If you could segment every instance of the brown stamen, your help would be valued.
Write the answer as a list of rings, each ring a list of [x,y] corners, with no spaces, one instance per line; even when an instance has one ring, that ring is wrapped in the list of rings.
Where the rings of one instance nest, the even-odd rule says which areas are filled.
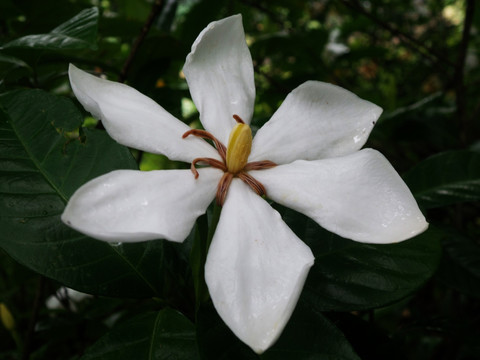
[[[271,161],[267,160],[261,160],[263,161],[259,161],[251,162],[247,163],[244,168],[244,171],[257,170],[268,169],[277,166],[277,164]]]
[[[229,187],[233,179],[233,174],[226,172],[225,172],[218,184],[217,188],[216,199],[218,205],[221,206],[224,204],[228,190]]]
[[[191,135],[192,135],[203,138],[208,139],[213,141],[217,150],[224,161],[226,161],[226,147],[213,135],[207,131],[199,129],[191,129],[183,134],[181,138],[185,138]]]
[[[235,114],[234,113],[233,117],[237,122],[238,123],[245,124],[245,122],[241,119],[239,115]]]
[[[196,180],[199,176],[199,174],[195,166],[198,162],[202,162],[207,164],[211,166],[212,167],[217,168],[225,172],[227,171],[227,169],[226,165],[222,162],[218,160],[211,158],[197,158],[192,161],[191,166],[191,170]]]
[[[257,194],[261,196],[266,195],[266,190],[264,186],[259,181],[254,178],[249,174],[245,172],[241,172],[237,174],[237,177],[241,179],[243,181],[254,190]]]

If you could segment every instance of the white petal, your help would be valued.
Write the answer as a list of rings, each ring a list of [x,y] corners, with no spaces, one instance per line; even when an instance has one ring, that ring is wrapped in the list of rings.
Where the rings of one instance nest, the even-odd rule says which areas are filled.
[[[182,135],[191,128],[178,120],[151,99],[132,88],[126,85],[102,79],[87,73],[70,64],[69,69],[69,75],[72,88],[77,98],[87,111],[100,120],[111,137],[121,144],[137,149],[159,154],[163,154],[172,160],[189,162],[198,157],[209,157],[220,159],[216,150],[203,140],[192,136],[182,139]]]
[[[328,230],[346,238],[367,243],[389,243],[398,242],[412,237],[424,231],[428,225],[409,189],[384,156],[372,149],[365,149],[344,157],[313,161],[298,161],[266,170],[253,171],[249,173],[264,185],[269,198],[306,215]]]
[[[331,84],[315,81],[308,81],[291,92],[270,120],[256,132],[249,161],[264,160],[269,160],[279,164],[284,164],[297,160],[314,160],[345,155],[360,149],[366,141],[375,123],[383,110],[376,105],[361,99],[354,94],[340,87]]]
[[[188,235],[192,228],[197,217],[203,214],[215,195],[217,184],[222,175],[221,171],[211,168],[199,169],[199,176],[196,180],[190,170],[165,170],[145,172],[130,170],[122,170],[114,171],[94,179],[85,184],[77,190],[71,198],[62,216],[62,221],[73,228],[85,234],[98,239],[110,242],[134,242],[155,239],[165,239],[178,242],[182,242]]]
[[[210,23],[200,34],[192,46],[191,52],[187,57],[183,70],[187,80],[193,100],[200,113],[200,119],[205,129],[211,132],[227,146],[229,133],[236,122],[232,117],[234,114],[238,115],[248,124],[252,117],[255,95],[255,91],[252,59],[246,43],[241,15],[235,15],[219,21]]]
[[[309,269],[313,264],[314,258],[309,248],[292,232],[273,208],[239,179],[234,179],[229,190],[213,240],[209,250],[205,270],[205,278],[216,310],[235,335],[258,353],[262,353],[278,338],[292,313],[302,289]]]

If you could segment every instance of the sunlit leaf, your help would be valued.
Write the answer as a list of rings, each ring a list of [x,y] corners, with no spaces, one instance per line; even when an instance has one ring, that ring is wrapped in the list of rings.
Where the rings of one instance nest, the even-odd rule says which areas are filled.
[[[98,18],[99,14],[98,10],[95,6],[94,8],[86,9],[46,34],[42,34],[28,35],[12,41],[2,46],[4,48],[27,48],[57,50],[74,49],[95,48],[96,44],[97,31],[98,27]]]

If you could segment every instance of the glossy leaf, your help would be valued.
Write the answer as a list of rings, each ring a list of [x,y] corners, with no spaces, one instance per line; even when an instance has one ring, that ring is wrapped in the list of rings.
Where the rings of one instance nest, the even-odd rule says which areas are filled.
[[[359,359],[342,333],[322,315],[311,308],[306,304],[299,303],[284,331],[276,343],[259,357],[249,347],[241,342],[225,325],[212,306],[205,305],[199,310],[197,321],[197,336],[201,358],[212,360],[218,359],[241,360],[258,359],[279,360],[328,359],[357,360]]]
[[[93,48],[95,48],[97,34],[99,13],[97,8],[85,9],[75,16],[57,27],[47,34],[42,34],[28,35],[12,41],[3,45],[3,48],[30,48],[56,50]]]
[[[404,178],[409,187],[420,205],[426,208],[434,208],[457,203],[480,200],[480,153],[474,151],[462,150],[442,153],[429,158],[419,164],[406,174]]]
[[[400,243],[384,245],[363,244],[342,238],[323,229],[311,220],[291,210],[283,210],[283,218],[296,234],[310,246],[315,257],[315,264],[311,269],[303,291],[305,300],[320,311],[348,311],[370,309],[384,306],[403,298],[414,292],[432,276],[436,269],[440,258],[440,245],[439,240],[441,233],[433,228],[414,238]]]
[[[0,144],[0,226],[2,230],[0,237],[0,246],[19,262],[38,272],[61,282],[67,286],[89,293],[115,296],[138,297],[160,296],[165,274],[162,269],[164,251],[173,251],[172,245],[157,241],[134,244],[121,244],[114,246],[88,238],[62,224],[60,216],[69,197],[81,185],[92,178],[112,170],[122,168],[133,169],[137,166],[128,149],[115,143],[104,132],[85,130],[85,135],[79,136],[75,131],[84,119],[70,100],[54,96],[39,90],[23,90],[3,94],[0,99],[0,135],[2,140]]]
[[[116,326],[87,350],[80,360],[123,360],[140,359],[144,360],[197,359],[198,355],[195,338],[195,330],[193,324],[181,314],[171,309],[165,309],[158,312],[146,313],[135,317]]]

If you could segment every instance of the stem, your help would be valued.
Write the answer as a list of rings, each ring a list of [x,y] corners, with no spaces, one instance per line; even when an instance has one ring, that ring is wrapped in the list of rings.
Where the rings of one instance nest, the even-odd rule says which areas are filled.
[[[45,285],[45,276],[40,276],[38,280],[38,284],[33,305],[32,315],[29,324],[26,335],[22,354],[21,359],[24,360],[28,360],[30,356],[31,349],[31,345],[34,331],[37,321]]]
[[[196,310],[200,309],[201,304],[209,300],[209,295],[207,286],[205,280],[205,273],[204,269],[209,248],[212,240],[220,217],[221,207],[217,205],[215,201],[212,215],[209,222],[206,214],[197,219],[197,233],[195,237],[191,252],[191,256],[190,258],[195,288],[196,306]]]
[[[215,203],[214,201],[214,206],[209,228],[206,246],[207,253],[209,248],[217,227],[221,212],[222,207]]]
[[[456,97],[456,111],[460,129],[460,138],[463,145],[467,145],[467,140],[469,131],[469,120],[466,114],[466,101],[465,92],[464,73],[466,57],[472,24],[473,20],[475,0],[467,0],[465,12],[465,17],[464,24],[457,61],[455,67],[454,81]]]
[[[163,8],[163,0],[155,0],[152,7],[151,11],[139,35],[132,46],[132,48],[119,76],[119,82],[125,82],[133,60],[137,53],[140,46],[143,42],[157,16],[158,16]]]

